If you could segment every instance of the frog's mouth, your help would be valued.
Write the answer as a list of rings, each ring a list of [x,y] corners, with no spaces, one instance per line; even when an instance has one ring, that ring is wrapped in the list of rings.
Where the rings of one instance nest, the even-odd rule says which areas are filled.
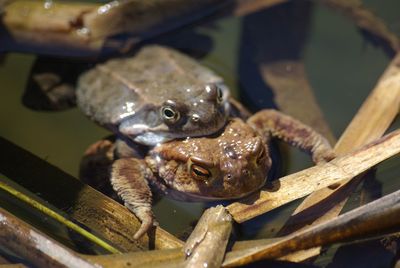
[[[262,183],[261,183],[259,187],[256,188],[251,191],[243,193],[239,195],[231,196],[215,196],[203,195],[200,193],[184,192],[176,190],[167,186],[168,190],[165,194],[169,197],[176,200],[190,202],[205,202],[218,201],[233,200],[237,200],[248,196],[253,193],[260,191],[265,185],[268,176],[266,176]]]

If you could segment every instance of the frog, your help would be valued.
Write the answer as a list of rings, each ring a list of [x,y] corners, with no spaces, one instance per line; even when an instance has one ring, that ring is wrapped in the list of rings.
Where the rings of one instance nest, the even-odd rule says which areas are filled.
[[[76,96],[78,107],[92,120],[122,137],[140,144],[151,146],[178,138],[208,135],[218,131],[225,125],[228,117],[233,115],[245,118],[248,114],[244,107],[232,98],[223,79],[211,70],[201,65],[193,59],[171,48],[154,44],[143,47],[132,57],[112,59],[97,65],[81,75],[77,83]]]
[[[276,138],[310,153],[313,161],[317,164],[329,161],[334,158],[335,154],[327,139],[310,127],[291,117],[273,109],[264,109],[251,116],[246,120],[230,117],[223,129],[211,135],[178,139],[159,144],[144,152],[119,139],[114,142],[103,140],[92,145],[85,154],[81,171],[89,166],[89,173],[97,165],[107,165],[106,172],[101,172],[110,182],[114,191],[118,194],[125,206],[135,214],[141,222],[141,226],[134,236],[135,240],[147,232],[156,223],[152,210],[152,200],[153,192],[160,193],[170,198],[183,201],[203,201],[236,200],[247,196],[261,189],[265,184],[272,165],[269,146],[271,139]],[[87,176],[84,180],[90,184],[91,177]]]

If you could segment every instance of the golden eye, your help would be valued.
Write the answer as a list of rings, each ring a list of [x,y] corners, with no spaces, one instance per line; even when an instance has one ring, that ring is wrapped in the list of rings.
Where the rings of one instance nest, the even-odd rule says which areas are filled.
[[[209,181],[207,180],[211,177],[211,173],[209,170],[198,165],[192,164],[190,168],[190,172],[191,176],[195,179],[205,181]]]
[[[217,101],[218,103],[222,103],[223,101],[223,92],[221,88],[219,87],[217,87]]]
[[[175,108],[168,106],[164,106],[166,107],[162,107],[161,111],[161,115],[164,119],[165,120],[169,122],[173,123],[179,120],[180,117],[180,113],[174,109]]]

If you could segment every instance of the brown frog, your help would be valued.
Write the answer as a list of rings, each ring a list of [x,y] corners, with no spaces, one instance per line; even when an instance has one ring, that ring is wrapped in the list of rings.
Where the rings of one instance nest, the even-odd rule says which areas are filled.
[[[171,48],[158,45],[147,45],[129,57],[112,59],[100,64],[93,66],[89,69],[87,64],[82,65],[73,61],[68,63],[58,60],[43,60],[32,72],[30,81],[23,99],[26,106],[39,110],[59,110],[68,108],[77,103],[80,109],[91,119],[102,126],[110,130],[120,138],[144,145],[151,146],[173,139],[194,136],[209,135],[218,131],[225,125],[229,116],[249,117],[249,112],[230,96],[228,88],[221,77],[195,60]]]
[[[191,136],[197,136],[208,135],[216,132],[224,126],[229,115],[235,111],[246,112],[239,104],[230,98],[228,89],[224,84],[223,79],[210,70],[188,57],[173,49],[156,45],[149,45],[139,50],[133,57],[110,60],[102,64],[97,65],[82,75],[79,79],[76,94],[78,105],[84,113],[96,122],[112,131],[122,138],[131,140],[137,143],[152,146],[169,140]]]
[[[113,143],[106,141],[101,141],[91,146],[86,154],[85,161],[88,166],[93,167],[93,163],[112,163],[110,175],[112,187],[122,199],[127,207],[142,221],[141,227],[135,235],[135,239],[144,234],[153,224],[153,215],[151,206],[152,198],[151,188],[175,199],[190,201],[234,199],[243,197],[261,188],[264,184],[271,165],[271,161],[267,144],[272,137],[278,138],[310,153],[314,162],[317,163],[331,160],[335,155],[326,139],[309,127],[294,119],[275,110],[263,110],[250,117],[245,124],[240,118],[232,118],[220,132],[210,136],[184,139],[171,141],[157,146],[150,150],[143,156],[131,146],[120,141]]]

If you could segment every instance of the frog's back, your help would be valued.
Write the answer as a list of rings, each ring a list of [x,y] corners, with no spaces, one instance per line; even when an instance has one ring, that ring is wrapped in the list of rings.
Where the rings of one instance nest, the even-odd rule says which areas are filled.
[[[82,75],[78,83],[77,96],[78,104],[84,113],[100,124],[111,128],[119,124],[125,117],[138,115],[140,110],[150,106],[158,106],[172,96],[176,100],[185,102],[190,101],[190,95],[186,90],[212,83],[222,84],[222,79],[213,72],[202,66],[192,59],[174,50],[155,45],[142,48],[134,57],[121,59],[114,59],[99,65]]]

